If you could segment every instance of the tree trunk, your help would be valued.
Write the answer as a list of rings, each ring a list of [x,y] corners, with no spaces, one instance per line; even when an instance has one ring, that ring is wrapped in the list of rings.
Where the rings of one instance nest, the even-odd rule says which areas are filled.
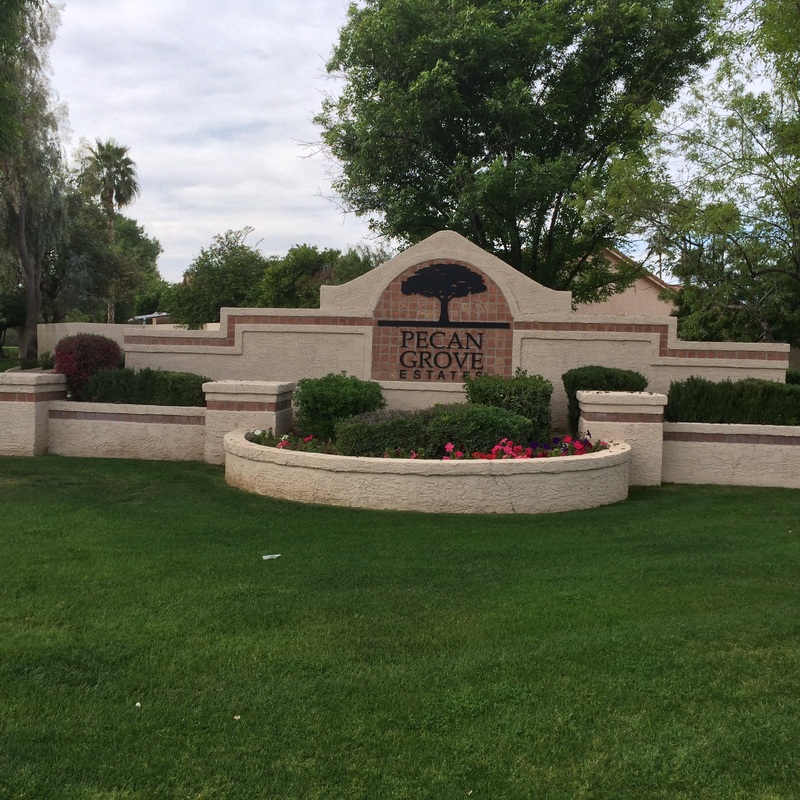
[[[26,317],[20,351],[20,358],[38,358],[38,319],[41,306],[41,263],[29,252],[26,236],[26,207],[24,201],[16,215],[17,248],[25,286],[26,302]]]

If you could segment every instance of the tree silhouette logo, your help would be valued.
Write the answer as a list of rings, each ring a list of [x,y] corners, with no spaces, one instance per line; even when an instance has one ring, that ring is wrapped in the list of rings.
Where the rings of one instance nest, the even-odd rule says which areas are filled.
[[[440,305],[439,326],[450,325],[449,312],[449,303],[453,299],[486,292],[487,287],[482,276],[462,264],[448,263],[438,263],[420,269],[413,275],[403,281],[400,288],[404,295],[417,295],[439,299]]]

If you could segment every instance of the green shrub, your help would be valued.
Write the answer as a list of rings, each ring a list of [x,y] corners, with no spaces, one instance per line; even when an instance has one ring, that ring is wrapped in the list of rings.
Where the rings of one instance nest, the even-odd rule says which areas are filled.
[[[66,376],[68,387],[74,400],[82,400],[84,389],[89,378],[101,369],[117,369],[122,363],[122,352],[116,341],[98,334],[82,333],[62,338],[55,347],[55,371]]]
[[[183,406],[205,406],[205,397],[201,385],[211,379],[200,375],[189,373],[145,369],[135,372],[130,368],[114,370],[102,370],[96,373],[87,381],[84,391],[84,399],[94,402],[115,403],[128,403],[140,405]]]
[[[788,384],[796,385],[800,384],[800,369],[789,368],[786,373],[785,381],[787,385]]]
[[[518,367],[513,378],[491,375],[473,377],[465,376],[465,386],[468,402],[503,408],[518,415],[526,417],[532,422],[532,438],[539,441],[544,441],[550,438],[552,430],[551,415],[551,397],[553,389],[552,383],[539,375],[529,375]]]
[[[366,412],[380,409],[386,406],[380,385],[376,382],[361,380],[354,376],[348,376],[344,372],[337,374],[331,373],[322,378],[302,379],[297,382],[297,388],[294,395],[294,401],[298,423],[303,432],[325,440],[335,438],[335,425],[337,421]]]
[[[49,370],[53,369],[55,366],[55,355],[49,351],[45,351],[45,352],[41,354],[38,360],[40,365],[42,369]]]
[[[533,424],[530,419],[499,407],[467,403],[459,404],[435,405],[431,411],[431,416],[426,425],[424,448],[427,457],[438,458],[445,455],[445,444],[452,443],[459,450],[470,454],[475,451],[487,451],[502,438],[508,438],[517,443],[529,443],[533,438]]]
[[[647,380],[640,372],[596,365],[588,365],[570,370],[562,374],[562,380],[568,400],[568,419],[570,431],[573,436],[578,435],[578,428],[580,411],[577,399],[577,392],[582,390],[639,392],[645,390],[647,386]]]
[[[413,451],[421,454],[425,452],[426,426],[433,410],[427,409],[423,411],[405,411],[399,410],[370,412],[336,422],[335,433],[337,450],[341,455],[369,457],[379,457],[397,452],[407,454]]]
[[[671,383],[665,414],[665,421],[735,424],[800,425],[800,385],[750,379],[733,382],[729,380],[717,382],[694,376],[686,380]]]

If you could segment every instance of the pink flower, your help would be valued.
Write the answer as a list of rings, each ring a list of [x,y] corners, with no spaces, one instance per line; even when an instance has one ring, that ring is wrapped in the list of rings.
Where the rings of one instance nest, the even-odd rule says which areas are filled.
[[[464,453],[461,451],[456,451],[455,453],[455,457],[459,459],[464,457]]]
[[[303,439],[304,443],[310,442],[313,438],[313,435],[309,435]]]
[[[448,453],[452,453],[455,448],[455,447],[452,442],[448,442],[445,446],[444,450]]]
[[[441,459],[444,460],[452,460],[449,456],[445,456]]]

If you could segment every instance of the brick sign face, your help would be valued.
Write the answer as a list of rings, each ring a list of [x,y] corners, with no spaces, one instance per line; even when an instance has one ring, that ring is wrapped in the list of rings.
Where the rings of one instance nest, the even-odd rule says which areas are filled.
[[[472,375],[491,374],[511,376],[513,344],[512,320],[508,304],[498,286],[482,271],[465,263],[443,259],[414,265],[402,273],[386,288],[375,308],[373,330],[372,379],[390,381],[435,382],[463,382],[465,372]]]

